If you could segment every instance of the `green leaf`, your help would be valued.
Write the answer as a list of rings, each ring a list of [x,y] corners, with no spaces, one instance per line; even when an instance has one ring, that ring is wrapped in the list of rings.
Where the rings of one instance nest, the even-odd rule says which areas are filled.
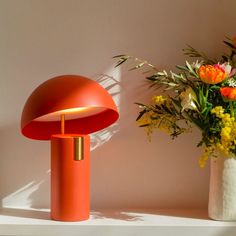
[[[147,105],[140,103],[136,102],[135,104],[141,107],[145,108],[149,107]]]
[[[124,59],[122,59],[118,61],[118,62],[115,66],[115,68],[119,66],[125,62],[128,58]]]
[[[130,57],[124,54],[120,54],[122,55],[118,55],[111,57],[114,58],[126,57]]]
[[[221,87],[217,85],[213,85],[208,89],[213,90],[217,90]]]
[[[202,139],[197,145],[197,147],[199,147],[203,145],[204,141]]]
[[[141,67],[145,65],[145,62],[143,62],[130,69],[128,70],[130,71],[141,68]]]
[[[144,111],[141,111],[136,119],[137,122],[140,118],[141,120],[141,118],[146,112],[146,110],[142,110]]]
[[[227,56],[223,55],[222,58],[226,63],[228,60]]]
[[[236,47],[232,44],[227,41],[222,41],[231,48],[234,49],[236,49]]]
[[[190,62],[186,61],[186,65],[189,70],[190,73],[195,76],[198,77],[197,75],[190,64],[188,63]]]
[[[171,75],[174,77],[181,79],[182,79],[182,74],[177,74],[171,71]]]
[[[187,67],[186,66],[182,66],[178,65],[175,67],[181,70],[183,70],[188,72],[189,71]]]
[[[144,124],[142,125],[138,126],[140,127],[146,127],[151,125],[149,124]]]
[[[202,115],[207,109],[205,106],[204,108],[201,112]]]

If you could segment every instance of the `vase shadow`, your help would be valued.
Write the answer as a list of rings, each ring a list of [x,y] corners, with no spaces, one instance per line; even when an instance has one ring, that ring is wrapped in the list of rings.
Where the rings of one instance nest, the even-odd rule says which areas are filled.
[[[207,210],[205,209],[160,209],[153,212],[157,215],[173,217],[184,218],[194,219],[205,220],[210,220],[208,216]]]
[[[181,218],[195,219],[202,220],[210,220],[208,216],[207,211],[206,209],[128,209],[130,210],[125,209],[123,210],[102,210],[92,211],[91,214],[94,219],[114,219],[128,221],[144,221],[146,216],[149,215],[163,216]]]

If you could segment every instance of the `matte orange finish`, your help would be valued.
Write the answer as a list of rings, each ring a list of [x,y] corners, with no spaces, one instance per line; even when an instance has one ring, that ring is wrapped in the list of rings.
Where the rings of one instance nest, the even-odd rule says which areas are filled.
[[[96,82],[85,77],[74,75],[62,75],[64,76],[59,76],[46,81],[35,89],[27,100],[23,110],[21,121],[21,132],[27,137],[40,140],[50,140],[52,134],[60,133],[61,127],[60,121],[40,121],[39,118],[49,114],[68,109],[81,108],[98,108],[98,113],[69,120],[65,118],[65,133],[71,133],[88,134],[102,129],[114,123],[118,118],[118,113],[117,108],[109,93],[101,86]]]
[[[51,139],[51,218],[55,220],[64,221],[78,221],[85,220],[89,218],[90,199],[89,194],[89,179],[90,175],[89,171],[90,159],[89,157],[90,153],[90,139],[88,135],[53,135]],[[84,159],[79,161],[74,160],[74,137],[79,137],[77,136],[84,137]]]
[[[51,140],[51,215],[52,219],[62,221],[77,221],[84,220],[89,218],[89,190],[90,186],[89,181],[89,162],[90,146],[88,134],[102,129],[112,124],[118,119],[119,115],[115,104],[110,95],[104,88],[94,81],[82,76],[72,75],[63,75],[51,79],[38,86],[32,93],[26,102],[22,113],[21,122],[21,130],[22,134],[29,138],[41,140]],[[84,159],[79,161],[74,159],[74,136],[84,136]],[[66,134],[57,134],[61,132]]]

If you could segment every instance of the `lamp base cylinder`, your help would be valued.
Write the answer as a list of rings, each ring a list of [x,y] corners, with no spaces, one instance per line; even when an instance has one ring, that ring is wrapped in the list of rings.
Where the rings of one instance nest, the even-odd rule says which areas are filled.
[[[90,204],[90,198],[89,194],[90,184],[90,139],[88,135],[69,135],[59,134],[57,135],[52,135],[51,140],[51,217],[53,220],[64,221],[81,221],[89,218]]]

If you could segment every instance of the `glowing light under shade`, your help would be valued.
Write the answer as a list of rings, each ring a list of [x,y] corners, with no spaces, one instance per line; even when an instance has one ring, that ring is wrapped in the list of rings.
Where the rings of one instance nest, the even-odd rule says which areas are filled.
[[[58,121],[61,119],[61,115],[66,115],[66,120],[69,120],[81,118],[95,115],[96,114],[100,113],[106,110],[106,108],[100,107],[81,107],[77,108],[72,108],[58,111],[54,112],[48,114],[37,118],[35,121],[47,122],[50,121]]]

